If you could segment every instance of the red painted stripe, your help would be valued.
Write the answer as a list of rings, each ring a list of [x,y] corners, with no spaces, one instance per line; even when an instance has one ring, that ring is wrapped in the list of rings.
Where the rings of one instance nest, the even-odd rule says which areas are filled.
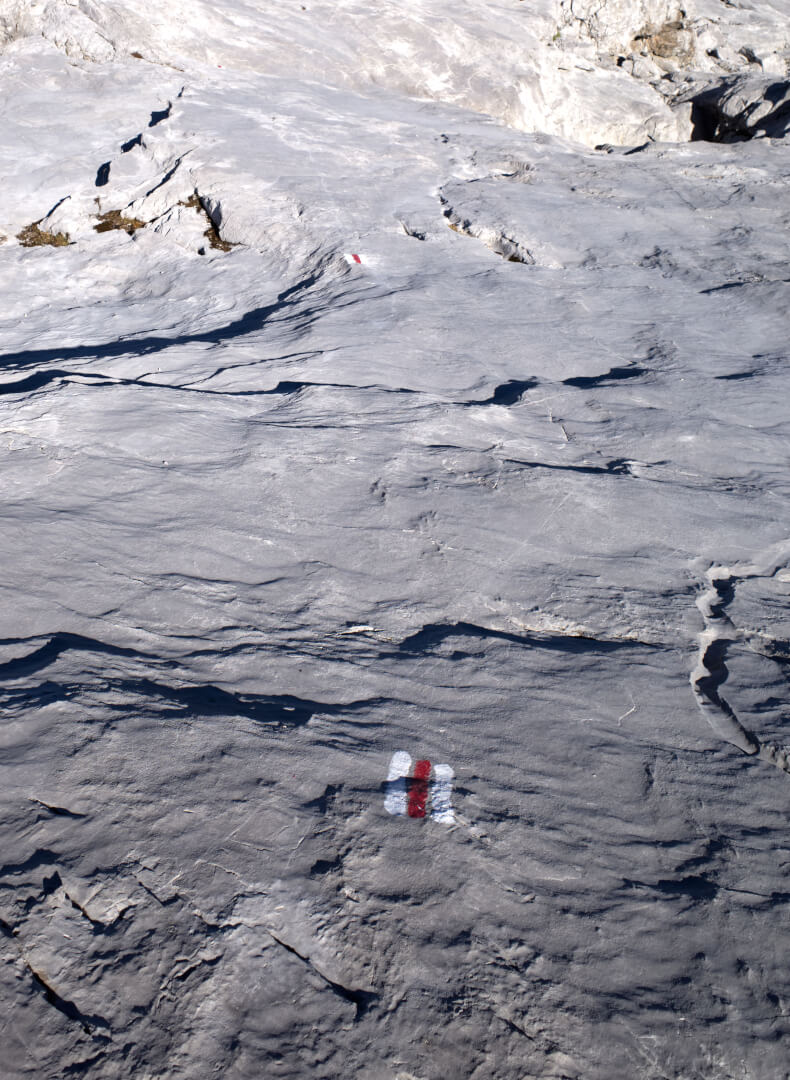
[[[427,760],[421,760],[416,763],[414,770],[414,777],[411,783],[408,804],[408,816],[414,818],[423,818],[425,814],[428,792],[428,780],[431,770],[431,762]]]
[[[361,257],[357,254],[353,254],[352,257],[356,263],[360,263],[361,265]]]

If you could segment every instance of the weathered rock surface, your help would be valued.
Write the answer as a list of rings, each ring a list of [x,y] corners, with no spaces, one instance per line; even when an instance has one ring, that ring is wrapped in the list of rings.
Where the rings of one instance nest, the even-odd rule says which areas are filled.
[[[0,1075],[5,1078],[301,1080],[557,1080],[776,1080],[786,1074],[789,742],[787,728],[790,575],[787,439],[790,145],[772,127],[770,79],[739,49],[780,56],[785,34],[777,4],[699,5],[680,20],[664,4],[596,5],[545,3],[329,3],[11,4],[0,0],[1,172],[0,430],[3,444],[0,670],[3,851],[0,860]],[[707,85],[724,123],[747,124],[748,140],[690,142],[692,101]],[[733,61],[699,52],[706,32],[732,43]],[[617,58],[631,52],[660,74],[631,75]],[[690,69],[673,60],[687,35],[695,35]]]

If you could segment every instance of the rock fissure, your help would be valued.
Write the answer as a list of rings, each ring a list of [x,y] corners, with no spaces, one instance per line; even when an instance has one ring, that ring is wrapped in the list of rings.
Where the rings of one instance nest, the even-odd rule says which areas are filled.
[[[379,1001],[379,995],[371,991],[350,988],[330,978],[307,956],[285,941],[267,927],[266,932],[275,943],[300,960],[337,995],[355,1006],[357,1020]]]
[[[521,242],[506,235],[504,231],[494,226],[477,225],[456,212],[445,197],[440,193],[439,200],[442,208],[442,215],[450,229],[457,233],[479,240],[493,252],[509,262],[534,265],[536,261],[529,249]]]
[[[43,974],[36,970],[23,956],[22,958],[31,975],[36,986],[42,991],[47,1002],[59,1012],[70,1020],[80,1025],[83,1031],[91,1036],[105,1041],[109,1039],[110,1031],[109,1024],[105,1018],[95,1014],[86,1014],[72,1001],[59,994]]]
[[[54,987],[50,979],[33,965],[26,955],[17,930],[13,929],[6,921],[0,919],[0,931],[4,936],[14,942],[19,960],[31,977],[34,985],[43,995],[47,1003],[69,1020],[79,1025],[84,1033],[101,1042],[109,1042],[111,1034],[110,1025],[106,1018],[97,1014],[86,1013],[71,1000],[59,993]]]
[[[751,649],[750,637],[736,627],[727,613],[727,609],[734,599],[738,582],[757,577],[772,577],[776,572],[778,563],[774,560],[733,569],[715,566],[707,571],[708,586],[698,597],[696,603],[704,622],[704,628],[699,637],[698,661],[691,674],[690,680],[697,703],[712,729],[722,738],[747,754],[756,755],[786,772],[790,772],[790,748],[781,748],[770,742],[763,742],[742,724],[732,707],[719,691],[730,675],[727,663],[728,652],[733,643],[741,642]],[[765,654],[764,650],[758,646],[756,650]]]
[[[204,236],[212,249],[228,252],[238,245],[225,240],[221,236],[218,223],[211,214],[206,199],[196,190],[190,198],[179,204],[185,207],[195,209],[197,213],[203,214],[207,222],[207,227]]]

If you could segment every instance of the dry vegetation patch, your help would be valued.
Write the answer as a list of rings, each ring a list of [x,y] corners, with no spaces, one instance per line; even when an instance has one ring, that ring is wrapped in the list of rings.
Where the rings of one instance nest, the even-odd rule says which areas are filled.
[[[95,231],[101,233],[114,230],[119,230],[124,231],[130,236],[137,230],[145,227],[145,222],[136,218],[126,218],[120,210],[113,210],[99,215],[98,223],[94,227]]]
[[[208,227],[203,234],[212,249],[228,252],[234,247],[239,245],[228,242],[221,237],[217,227],[196,191],[186,200],[179,204],[183,206],[195,209],[197,213],[204,215],[208,223]]]
[[[40,229],[40,220],[25,227],[16,235],[20,245],[26,247],[49,246],[59,247],[68,246],[71,242],[68,234],[60,232],[55,233]]]

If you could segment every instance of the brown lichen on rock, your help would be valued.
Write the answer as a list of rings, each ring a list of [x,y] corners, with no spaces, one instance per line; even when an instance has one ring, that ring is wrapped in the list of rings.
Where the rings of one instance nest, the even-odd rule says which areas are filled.
[[[632,44],[635,51],[682,66],[691,62],[694,55],[694,35],[687,27],[682,18],[665,22],[661,27],[646,27],[637,34]]]
[[[145,227],[145,222],[139,219],[125,217],[120,210],[113,210],[100,215],[98,222],[94,227],[95,231],[101,233],[114,230],[118,230],[125,231],[128,235],[132,235],[137,230]]]
[[[25,227],[16,235],[20,245],[26,247],[49,246],[60,247],[67,246],[71,243],[68,233],[55,233],[40,229],[41,219]]]

